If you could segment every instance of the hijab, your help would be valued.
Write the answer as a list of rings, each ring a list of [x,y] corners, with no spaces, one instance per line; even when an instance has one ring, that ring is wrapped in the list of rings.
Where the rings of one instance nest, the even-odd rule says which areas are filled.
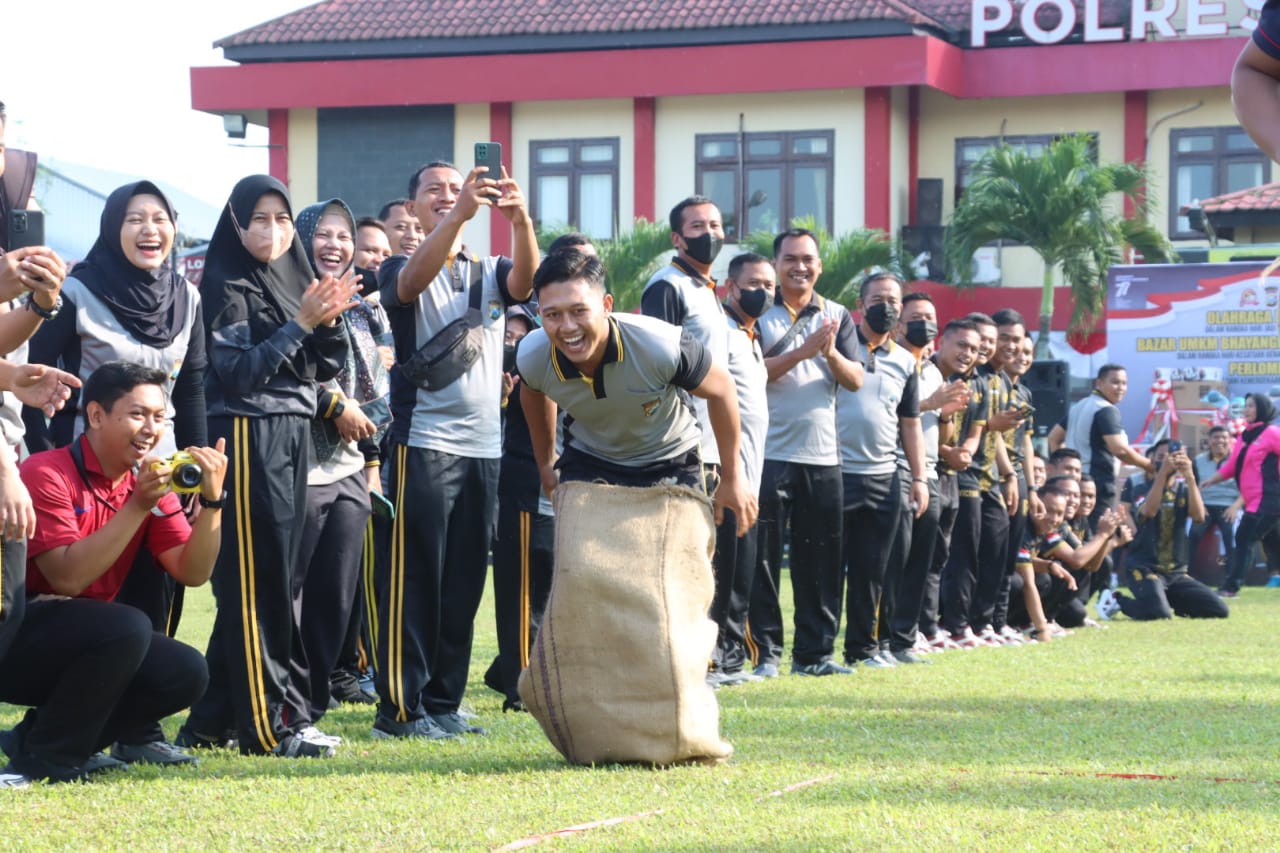
[[[168,347],[182,331],[188,320],[189,301],[186,296],[184,278],[176,272],[172,250],[157,270],[144,270],[133,264],[123,252],[121,234],[131,198],[144,194],[154,195],[161,201],[176,229],[176,213],[166,197],[154,183],[145,180],[122,186],[113,191],[107,199],[101,216],[99,234],[84,260],[74,266],[71,272],[90,292],[107,305],[120,324],[138,343],[158,348]]]
[[[275,178],[265,175],[251,175],[236,183],[220,217],[208,246],[201,287],[206,319],[210,331],[235,322],[245,322],[249,325],[251,343],[256,344],[265,340],[298,314],[303,293],[315,277],[296,227],[293,242],[284,254],[269,263],[258,261],[245,247],[240,229],[249,226],[254,208],[263,195],[273,192],[282,197],[292,217],[292,207],[287,188]],[[303,344],[287,363],[297,378],[307,381],[315,378],[315,357],[308,342]],[[249,300],[265,304],[266,310],[247,311]],[[243,298],[230,299],[232,292],[243,293]]]
[[[320,274],[315,264],[313,241],[314,235],[319,222],[327,213],[340,213],[347,221],[354,246],[356,235],[355,217],[349,206],[338,197],[324,202],[310,205],[299,212],[295,221],[297,233],[302,242],[305,252],[314,272]]]
[[[1240,437],[1244,443],[1236,460],[1236,468],[1233,475],[1238,481],[1243,467],[1243,462],[1251,444],[1256,440],[1275,418],[1277,414],[1277,408],[1268,395],[1261,393],[1254,393],[1247,395],[1255,403],[1256,420],[1247,424]]]

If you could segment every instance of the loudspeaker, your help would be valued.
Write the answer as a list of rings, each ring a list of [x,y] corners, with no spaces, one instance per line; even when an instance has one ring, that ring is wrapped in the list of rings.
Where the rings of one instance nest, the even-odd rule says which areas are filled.
[[[1032,404],[1036,410],[1033,417],[1035,426],[1035,437],[1046,437],[1055,425],[1065,419],[1068,409],[1070,376],[1068,363],[1064,361],[1035,361],[1020,381],[1032,391]]]
[[[921,178],[917,180],[916,193],[916,225],[923,226],[938,226],[942,224],[943,185],[943,178]]]
[[[901,237],[904,255],[903,262],[911,266],[917,278],[940,282],[948,281],[944,255],[946,228],[937,224],[933,226],[902,226]]]

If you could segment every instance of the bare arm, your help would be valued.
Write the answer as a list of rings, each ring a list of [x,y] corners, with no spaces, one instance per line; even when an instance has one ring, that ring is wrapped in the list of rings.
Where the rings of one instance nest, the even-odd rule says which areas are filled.
[[[1104,436],[1104,441],[1108,450],[1115,456],[1122,461],[1149,472],[1154,472],[1154,463],[1132,448],[1121,433]]]
[[[1272,161],[1280,160],[1280,61],[1269,56],[1250,40],[1237,59],[1231,77],[1232,102],[1237,117],[1249,136]]]
[[[1064,445],[1066,434],[1064,429],[1059,425],[1055,424],[1051,430],[1047,438],[1047,442],[1050,453],[1054,452]]]
[[[184,546],[170,549],[156,557],[165,570],[184,586],[197,587],[209,580],[220,550],[222,513],[221,509],[202,507],[195,520],[190,537]],[[221,498],[227,462],[225,455],[225,438],[219,438],[216,449],[191,447],[186,450],[196,458],[204,473],[201,489],[202,496],[207,500],[216,501]]]
[[[899,430],[904,452],[912,475],[912,482],[910,490],[911,500],[917,505],[913,516],[918,519],[928,508],[929,492],[926,480],[924,439],[919,417],[900,417],[899,422]]]
[[[464,226],[476,213],[481,206],[492,206],[494,197],[499,192],[494,181],[479,181],[482,171],[478,167],[468,174],[454,206],[440,223],[432,230],[409,258],[397,277],[397,298],[403,306],[412,303],[435,279],[458,243]]]
[[[725,510],[732,510],[737,520],[738,536],[745,535],[755,523],[758,510],[758,500],[756,495],[751,494],[739,470],[739,439],[740,429],[736,389],[732,378],[723,365],[712,363],[708,373],[697,387],[691,390],[692,394],[707,401],[709,419],[721,456],[721,481],[714,497],[715,514],[717,525],[723,520]]]
[[[518,384],[520,404],[528,426],[534,456],[538,467],[543,489],[549,498],[558,483],[558,477],[554,468],[555,460],[556,405],[544,394],[531,388],[526,381]]]

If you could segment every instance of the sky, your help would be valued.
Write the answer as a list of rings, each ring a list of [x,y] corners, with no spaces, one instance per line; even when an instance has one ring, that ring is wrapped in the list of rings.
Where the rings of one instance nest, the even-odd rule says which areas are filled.
[[[6,0],[0,13],[0,29],[6,33],[0,51],[0,100],[7,106],[6,144],[53,158],[156,180],[220,206],[239,177],[268,170],[267,148],[233,148],[223,129],[221,117],[191,110],[190,67],[229,65],[212,45],[215,40],[308,5],[308,0],[178,0],[144,3],[137,0],[87,0],[19,2]],[[244,144],[266,145],[266,129],[251,126]]]

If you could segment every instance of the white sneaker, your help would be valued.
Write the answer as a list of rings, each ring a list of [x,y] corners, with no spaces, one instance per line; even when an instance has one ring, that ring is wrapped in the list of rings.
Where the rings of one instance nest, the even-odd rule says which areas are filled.
[[[977,635],[978,640],[985,645],[993,647],[1007,645],[1002,637],[996,632],[992,626],[987,625]]]
[[[952,638],[949,632],[940,627],[932,638],[926,639],[931,651],[937,652],[956,649],[960,647]]]
[[[1026,641],[1021,633],[1010,626],[1006,624],[999,630],[999,635],[1004,641],[1006,645],[1024,645]]]
[[[30,786],[31,780],[23,774],[5,768],[0,770],[0,788],[24,788]]]
[[[303,741],[321,746],[335,747],[342,744],[343,739],[339,736],[325,734],[313,725],[304,728],[296,733],[296,737]]]
[[[1110,620],[1120,612],[1120,606],[1115,594],[1111,589],[1104,589],[1100,594],[1096,604],[1096,608],[1099,618],[1103,620]]]
[[[958,637],[953,634],[952,641],[957,648],[966,649],[972,649],[987,645],[973,631],[971,627],[966,627]]]

